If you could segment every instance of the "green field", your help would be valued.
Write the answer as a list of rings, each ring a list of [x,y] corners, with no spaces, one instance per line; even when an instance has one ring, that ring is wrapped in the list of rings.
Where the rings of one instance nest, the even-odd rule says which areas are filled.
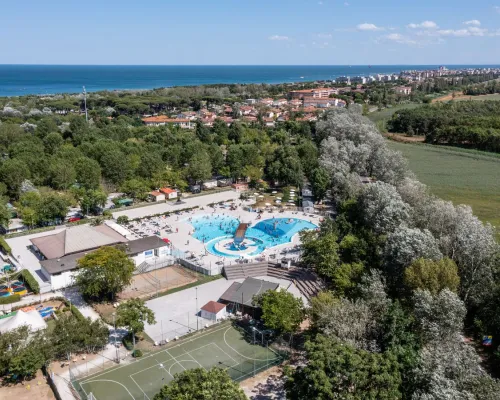
[[[473,208],[474,212],[481,220],[491,223],[496,226],[500,226],[500,155],[489,153],[449,147],[420,144],[410,144],[388,141],[388,145],[392,149],[401,151],[408,160],[410,168],[416,175],[420,181],[429,186],[433,193],[446,200],[450,200],[457,204],[468,204]]]
[[[241,333],[230,324],[226,322],[215,328],[169,344],[158,351],[128,363],[97,374],[88,376],[73,383],[75,388],[80,395],[82,399],[89,399],[91,392],[95,400],[151,400],[162,387],[172,380],[174,375],[193,368],[203,368],[208,369],[214,366],[226,369],[231,377],[237,381],[245,379],[260,371],[281,362],[282,358],[269,349],[258,344],[254,345],[247,341]]]
[[[395,112],[399,110],[406,109],[410,109],[415,108],[422,105],[423,104],[415,103],[409,103],[411,104],[407,104],[397,105],[390,108],[386,108],[380,111],[376,111],[368,114],[367,117],[371,120],[376,123],[380,121],[382,121],[390,119],[394,113]]]

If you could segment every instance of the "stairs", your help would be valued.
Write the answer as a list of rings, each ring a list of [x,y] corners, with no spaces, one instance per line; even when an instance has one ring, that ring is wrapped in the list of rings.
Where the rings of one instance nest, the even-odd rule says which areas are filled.
[[[300,268],[294,267],[287,269],[282,268],[270,263],[265,262],[263,263],[241,264],[228,265],[224,267],[223,273],[228,280],[243,279],[247,277],[269,276],[272,277],[291,281],[308,300],[320,291],[326,289],[325,285],[319,277],[314,272]]]

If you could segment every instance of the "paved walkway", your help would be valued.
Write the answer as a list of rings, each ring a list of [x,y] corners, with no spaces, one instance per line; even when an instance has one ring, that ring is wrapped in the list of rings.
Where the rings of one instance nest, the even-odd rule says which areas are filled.
[[[116,220],[119,216],[126,215],[130,219],[141,218],[152,215],[168,212],[174,212],[180,209],[190,208],[195,206],[204,207],[211,203],[215,203],[223,201],[230,201],[240,199],[240,193],[232,190],[188,198],[182,199],[183,203],[178,205],[174,202],[167,202],[128,210],[126,209],[114,212],[112,217]]]

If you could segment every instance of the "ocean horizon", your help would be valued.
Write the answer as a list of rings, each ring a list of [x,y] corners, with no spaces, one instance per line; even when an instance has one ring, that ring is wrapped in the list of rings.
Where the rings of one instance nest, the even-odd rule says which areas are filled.
[[[145,90],[165,87],[206,85],[211,84],[272,84],[335,79],[340,76],[366,76],[376,74],[385,74],[398,73],[404,70],[416,70],[435,69],[440,65],[292,65],[46,65],[24,64],[0,64],[0,97],[13,96],[76,93],[82,92],[83,85],[88,92],[122,90]],[[442,64],[450,69],[469,68],[496,67],[499,65],[462,65]]]

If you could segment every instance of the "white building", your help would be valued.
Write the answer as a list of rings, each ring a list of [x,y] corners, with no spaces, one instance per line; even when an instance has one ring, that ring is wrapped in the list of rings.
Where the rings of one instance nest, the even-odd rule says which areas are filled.
[[[152,200],[156,202],[165,201],[165,194],[162,193],[158,191],[151,191],[149,195]]]
[[[216,321],[224,318],[227,314],[226,309],[226,305],[224,304],[212,301],[211,300],[201,308],[200,316],[205,319]]]
[[[204,189],[212,189],[217,187],[217,180],[210,180],[203,182],[203,184],[202,185]]]
[[[74,275],[78,267],[78,260],[88,254],[103,246],[123,246],[126,253],[133,261],[139,271],[151,270],[166,265],[171,259],[171,247],[158,236],[152,236],[130,241],[106,224],[97,226],[81,225],[64,229],[54,234],[31,239],[33,249],[40,259],[41,271],[50,282],[52,290],[57,290],[72,285],[74,281]]]

